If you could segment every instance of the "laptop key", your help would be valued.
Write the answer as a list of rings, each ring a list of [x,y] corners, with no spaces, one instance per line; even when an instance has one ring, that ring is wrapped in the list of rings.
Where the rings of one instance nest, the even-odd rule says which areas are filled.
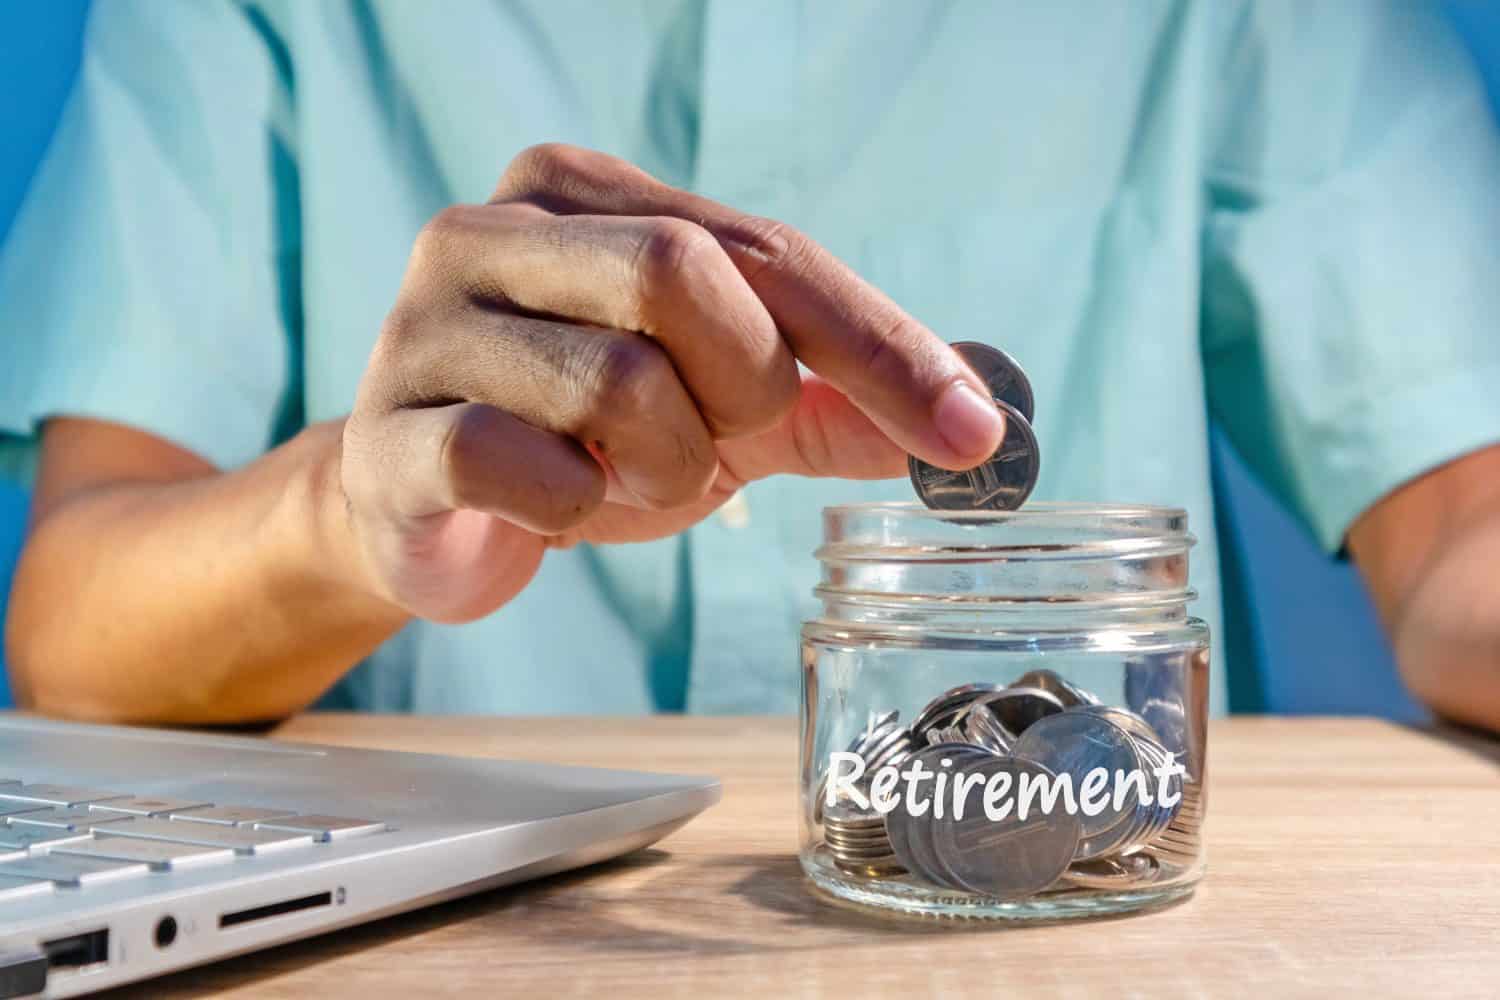
[[[50,894],[55,890],[52,881],[5,875],[0,875],[0,905],[30,897]]]
[[[354,819],[324,815],[300,815],[255,823],[256,830],[272,830],[310,833],[317,839],[324,842],[386,831],[386,823],[361,819]]]
[[[56,847],[51,853],[57,856],[78,856],[117,861],[141,862],[157,870],[175,869],[208,863],[232,861],[236,853],[228,848],[219,848],[116,836],[101,833],[92,838]]]
[[[121,836],[165,841],[202,846],[229,848],[241,854],[258,854],[311,845],[314,841],[310,834],[281,831],[258,830],[244,827],[230,827],[147,818],[133,820],[114,831]]]
[[[244,825],[295,815],[294,811],[257,807],[225,805],[206,808],[196,808],[172,813],[170,818],[175,821],[185,821],[207,823],[227,826]]]
[[[79,857],[69,857],[53,853],[33,855],[20,860],[0,863],[0,876],[4,875],[35,879],[45,879],[66,887],[81,887],[101,882],[140,876],[150,873],[149,867],[143,863]]]
[[[95,790],[84,788],[44,783],[24,784],[17,788],[0,790],[0,800],[14,800],[36,802],[46,805],[68,807],[88,804],[94,802],[130,797],[125,793]]]
[[[90,809],[101,812],[115,812],[141,816],[166,816],[174,812],[211,806],[211,803],[185,799],[142,797],[130,797],[130,798],[111,800],[91,805]]]
[[[96,827],[129,820],[131,817],[125,814],[112,815],[91,810],[85,806],[80,807],[47,809],[14,815],[9,818],[10,825],[17,827],[32,826],[53,827],[61,829],[85,831]]]
[[[10,827],[0,826],[0,850],[25,850],[33,848],[44,850],[66,843],[90,839],[92,835],[87,831],[70,831],[59,828],[39,827]]]

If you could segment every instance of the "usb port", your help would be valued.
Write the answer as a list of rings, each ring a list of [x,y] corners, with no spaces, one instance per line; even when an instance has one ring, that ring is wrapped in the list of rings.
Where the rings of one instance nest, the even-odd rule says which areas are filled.
[[[47,958],[49,968],[56,970],[71,969],[77,970],[107,963],[109,952],[109,929],[95,931],[44,942],[41,947]]]

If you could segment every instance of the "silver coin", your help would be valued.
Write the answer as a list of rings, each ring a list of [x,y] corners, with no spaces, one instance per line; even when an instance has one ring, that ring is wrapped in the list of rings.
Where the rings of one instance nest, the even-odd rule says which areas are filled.
[[[1100,699],[1092,693],[1069,681],[1053,670],[1047,669],[1035,669],[1023,674],[1010,684],[1010,688],[1036,688],[1046,691],[1058,698],[1065,708],[1100,703]]]
[[[1148,804],[1142,801],[1137,818],[1139,830],[1131,834],[1130,846],[1138,846],[1150,843],[1165,833],[1175,819],[1181,804],[1182,783],[1180,774],[1173,774],[1166,782],[1165,795],[1173,800],[1172,805],[1167,805],[1159,796],[1161,783],[1154,771],[1166,764],[1166,752],[1161,745],[1149,740],[1137,738],[1137,752],[1144,760],[1152,801]]]
[[[1033,808],[1022,821],[1014,808],[1001,820],[991,820],[983,807],[985,784],[975,784],[969,788],[962,819],[956,819],[949,813],[932,823],[932,841],[939,868],[964,888],[997,899],[1020,899],[1041,891],[1055,883],[1072,861],[1080,838],[1080,818],[1059,807],[1048,812]],[[1015,758],[991,757],[983,761],[967,763],[964,773],[988,778],[1001,773],[1011,774],[1013,797],[1023,777],[1051,782],[1056,776],[1041,764]]]
[[[889,839],[885,836],[873,837],[850,838],[835,834],[830,830],[825,830],[825,840],[835,852],[843,856],[885,857],[893,854]]]
[[[919,497],[928,508],[938,510],[1015,510],[1023,504],[1035,486],[1040,472],[1040,449],[1033,427],[1017,409],[1004,401],[997,400],[996,404],[1006,416],[1005,436],[996,452],[985,462],[970,470],[957,473],[910,457],[908,465],[910,479]]]
[[[866,763],[866,780],[871,780],[873,776],[869,773],[874,769],[875,762],[887,758],[892,750],[909,741],[910,735],[904,727],[892,723],[887,730],[881,732],[870,738],[864,746],[857,753]]]
[[[986,344],[975,342],[958,342],[950,345],[987,386],[993,398],[1007,403],[1019,412],[1030,422],[1034,422],[1034,396],[1030,382],[1021,366],[1004,351]]]
[[[824,824],[850,828],[860,826],[880,826],[881,817],[873,809],[862,809],[846,800],[840,800],[825,809]]]
[[[962,729],[966,741],[982,746],[994,754],[1008,755],[1017,737],[1015,733],[1006,727],[984,701],[980,700],[970,705],[958,724]]]
[[[866,770],[855,786],[865,791],[873,778],[873,772],[884,764],[893,762],[896,752],[910,738],[906,729],[899,724],[899,712],[893,710],[877,716],[872,714],[868,723],[848,744],[846,752],[855,754],[865,760]],[[831,773],[825,768],[815,789],[812,807],[814,822],[821,822]]]
[[[1068,774],[1076,797],[1088,773],[1101,766],[1111,778],[1118,771],[1128,772],[1141,767],[1141,761],[1130,733],[1108,718],[1074,709],[1040,719],[1021,736],[1014,749],[1015,756],[1040,764],[1057,775]],[[1116,805],[1111,794],[1102,810],[1091,816],[1078,811],[1082,830],[1079,859],[1112,853],[1130,834],[1128,822],[1136,813],[1135,805],[1128,801]]]
[[[952,688],[937,696],[919,711],[911,726],[912,735],[922,742],[926,742],[926,733],[931,729],[949,726],[956,722],[972,702],[985,695],[1001,690],[999,684],[975,683]]]
[[[1153,883],[1161,875],[1159,860],[1150,854],[1138,853],[1124,856],[1074,863],[1062,877],[1062,882],[1069,887],[1119,891]]]
[[[906,870],[916,878],[938,887],[964,889],[941,866],[932,846],[932,826],[934,809],[930,798],[936,791],[933,784],[928,795],[928,806],[920,816],[913,816],[907,808],[908,799],[904,796],[896,807],[885,815],[886,830],[894,855]],[[967,745],[940,744],[913,753],[913,760],[920,760],[929,772],[942,771],[941,761],[947,757],[955,770],[966,770],[969,763],[997,759],[981,748]]]
[[[1018,686],[1013,686],[985,696],[975,702],[970,710],[982,704],[995,715],[1005,728],[1018,736],[1022,734],[1035,722],[1044,717],[1062,712],[1064,708],[1062,701],[1054,694],[1041,688]]]
[[[1187,756],[1189,731],[1186,708],[1188,697],[1186,688],[1187,674],[1186,666],[1142,659],[1133,659],[1125,665],[1125,701],[1128,706],[1143,717],[1157,732],[1163,745],[1182,761]]]
[[[864,878],[887,878],[898,875],[905,871],[898,861],[893,858],[887,860],[873,861],[860,861],[844,859],[835,854],[834,863],[841,871]]]
[[[957,725],[929,729],[926,734],[928,746],[968,742],[966,732]]]
[[[1136,713],[1115,705],[1093,704],[1078,707],[1078,711],[1108,719],[1135,736],[1149,740],[1154,743],[1160,743],[1159,736],[1147,721]]]

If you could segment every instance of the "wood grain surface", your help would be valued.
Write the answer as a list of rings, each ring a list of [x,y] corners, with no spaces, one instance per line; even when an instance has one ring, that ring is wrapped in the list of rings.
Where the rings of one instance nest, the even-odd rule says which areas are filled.
[[[1214,724],[1209,752],[1208,875],[1193,898],[1155,913],[1027,928],[877,918],[813,896],[795,863],[795,724],[787,719],[495,719],[307,715],[279,727],[274,739],[721,775],[725,801],[653,849],[590,870],[495,892],[176,975],[120,992],[138,997],[374,998],[434,995],[648,997],[742,994],[768,997],[971,996],[1500,996],[1500,745],[1487,739],[1363,720],[1245,718]]]

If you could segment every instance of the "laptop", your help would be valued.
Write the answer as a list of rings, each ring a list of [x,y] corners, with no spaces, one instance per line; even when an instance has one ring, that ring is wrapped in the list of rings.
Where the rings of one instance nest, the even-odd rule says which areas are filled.
[[[292,744],[247,738],[0,718],[0,998],[77,996],[461,896],[613,858],[656,842],[720,799],[720,784],[708,778]]]

